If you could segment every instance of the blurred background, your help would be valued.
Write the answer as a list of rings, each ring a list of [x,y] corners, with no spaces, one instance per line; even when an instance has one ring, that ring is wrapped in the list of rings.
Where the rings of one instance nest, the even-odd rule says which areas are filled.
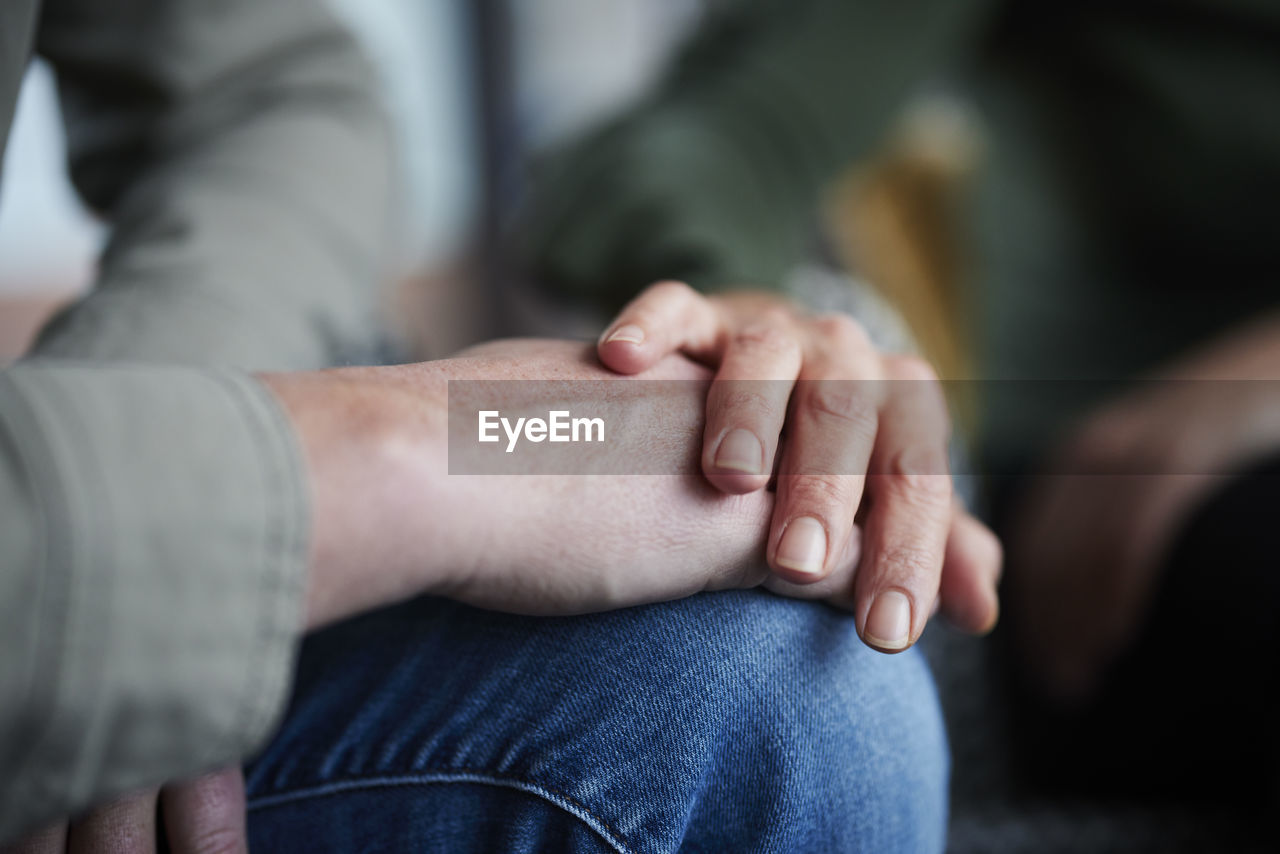
[[[413,342],[428,342],[436,356],[480,337],[491,322],[483,316],[484,292],[476,280],[459,289],[459,277],[480,279],[485,271],[475,263],[498,214],[489,207],[514,196],[525,159],[640,95],[700,13],[698,0],[539,0],[532,2],[445,0],[332,0],[333,7],[363,39],[385,82],[385,98],[400,135],[403,177],[401,249],[396,267],[403,288],[393,299],[410,301],[411,316],[424,322],[399,330]],[[37,61],[27,76],[5,161],[0,210],[0,358],[12,358],[23,349],[33,328],[58,304],[82,292],[90,282],[103,231],[79,203],[64,174],[64,145],[51,72]]]
[[[506,285],[498,251],[504,222],[520,197],[528,165],[544,153],[639,99],[657,80],[675,51],[716,3],[707,0],[329,0],[334,9],[358,33],[381,72],[387,106],[399,133],[402,178],[399,251],[395,263],[396,290],[388,296],[388,317],[404,358],[438,357],[511,327],[494,313],[496,291]],[[960,371],[959,328],[946,320],[949,302],[929,295],[959,273],[950,236],[935,216],[972,153],[973,131],[968,113],[935,94],[910,109],[898,150],[889,167],[859,174],[833,222],[841,262],[852,267],[854,257],[911,317],[950,376]],[[0,197],[0,361],[15,358],[51,311],[88,288],[104,231],[79,202],[63,171],[65,151],[52,73],[37,60],[27,75],[6,155]],[[887,258],[865,250],[870,246],[896,248]],[[886,194],[886,177],[896,190]]]

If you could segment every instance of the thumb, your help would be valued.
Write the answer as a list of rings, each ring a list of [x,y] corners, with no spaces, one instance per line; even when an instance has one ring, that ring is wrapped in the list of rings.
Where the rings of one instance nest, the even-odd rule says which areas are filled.
[[[705,297],[681,282],[667,281],[655,284],[646,289],[626,306],[606,329],[597,346],[600,359],[609,368],[622,374],[634,374],[646,370],[671,353],[681,351],[696,358],[713,356],[721,329],[721,321],[713,306]]]

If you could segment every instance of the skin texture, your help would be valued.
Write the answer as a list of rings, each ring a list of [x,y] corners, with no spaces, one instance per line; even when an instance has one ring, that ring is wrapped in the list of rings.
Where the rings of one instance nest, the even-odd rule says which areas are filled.
[[[1280,380],[1280,320],[1272,318],[1233,332],[1161,371],[1155,379],[1187,382],[1153,382],[1087,416],[1057,452],[1046,475],[1032,488],[1013,527],[1010,549],[1016,572],[1009,596],[1020,615],[1018,645],[1026,671],[1046,696],[1068,706],[1090,700],[1106,667],[1132,641],[1158,580],[1158,572],[1183,521],[1203,498],[1240,466],[1280,448],[1280,401],[1274,381]]]
[[[449,476],[445,411],[448,379],[509,379],[618,380],[596,364],[589,347],[575,342],[511,341],[491,343],[448,360],[389,368],[345,369],[304,377],[285,375],[267,378],[298,423],[311,470],[315,527],[308,623],[310,627],[426,591],[491,608],[533,614],[573,614],[681,597],[703,590],[758,584],[765,574],[751,565],[761,548],[771,496],[722,496],[697,477],[601,475],[586,477],[527,474]],[[691,383],[686,398],[660,411],[625,396],[595,410],[611,422],[648,417],[651,426],[632,432],[653,437],[652,446],[618,450],[620,454],[663,453],[663,437],[687,435],[699,425],[701,404]],[[695,380],[707,371],[678,356],[655,367],[644,378]],[[502,410],[502,401],[486,401]]]
[[[676,281],[652,285],[624,308],[599,339],[600,360],[619,373],[635,375],[677,351],[712,367],[716,373],[707,398],[702,464],[707,479],[725,494],[753,494],[769,484],[776,465],[777,502],[771,521],[766,558],[781,590],[814,586],[855,613],[863,640],[884,652],[900,651],[916,642],[936,604],[962,629],[980,633],[992,628],[999,612],[995,589],[1001,562],[999,541],[955,500],[947,465],[949,428],[946,406],[931,367],[920,359],[878,353],[858,323],[845,315],[811,316],[777,295],[747,292],[707,297]],[[835,573],[852,550],[858,552],[858,570],[851,585]],[[808,549],[787,548],[792,527],[807,527]]]

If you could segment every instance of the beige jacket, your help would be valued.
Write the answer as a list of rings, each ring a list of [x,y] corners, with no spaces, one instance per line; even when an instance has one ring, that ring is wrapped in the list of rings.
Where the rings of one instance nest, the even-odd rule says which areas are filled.
[[[300,624],[309,521],[306,482],[290,427],[272,398],[246,370],[318,368],[350,357],[372,341],[375,281],[389,212],[388,138],[368,69],[347,33],[313,0],[5,0],[0,5],[0,149],[25,67],[34,52],[53,64],[69,135],[71,176],[81,194],[112,226],[95,289],[46,328],[31,357],[0,373],[0,842],[108,796],[238,760],[259,746],[283,708]]]

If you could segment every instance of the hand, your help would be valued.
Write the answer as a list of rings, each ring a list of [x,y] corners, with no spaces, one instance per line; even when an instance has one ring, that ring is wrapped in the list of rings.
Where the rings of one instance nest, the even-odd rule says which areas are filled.
[[[293,419],[306,453],[313,491],[313,553],[308,606],[312,626],[422,593],[442,595],[487,608],[533,614],[573,614],[683,597],[704,590],[757,586],[769,575],[761,560],[774,497],[768,492],[726,496],[695,475],[448,475],[446,389],[448,379],[571,379],[584,404],[613,423],[630,423],[634,446],[612,451],[624,455],[668,456],[673,471],[696,450],[709,371],[676,354],[660,360],[640,378],[702,381],[671,383],[672,397],[656,407],[647,384],[623,379],[599,366],[590,347],[570,341],[496,342],[435,363],[264,376]],[[854,564],[852,551],[829,560],[833,579],[848,587]],[[815,597],[830,591],[792,588],[787,594]],[[592,393],[590,382],[597,382],[610,393]]]
[[[1000,546],[992,534],[954,499],[948,468],[949,417],[933,371],[920,359],[879,354],[857,322],[843,315],[809,317],[774,295],[747,293],[706,297],[680,283],[666,282],[651,286],[624,309],[600,338],[598,353],[605,365],[625,375],[644,371],[676,351],[717,368],[707,401],[701,466],[709,481],[726,494],[751,494],[767,485],[779,453],[777,500],[770,527],[766,556],[779,588],[791,592],[811,586],[851,608],[864,641],[883,651],[898,651],[916,642],[936,604],[961,628],[975,633],[989,630],[996,620]],[[834,574],[837,566],[854,555],[859,567],[852,583]]]
[[[1149,384],[1088,416],[1051,459],[1049,471],[1032,489],[1012,527],[1011,554],[1018,573],[1010,591],[1019,620],[1018,644],[1028,673],[1046,695],[1064,704],[1085,702],[1095,691],[1106,666],[1128,646],[1139,626],[1173,542],[1188,514],[1235,468],[1280,446],[1280,401],[1275,380],[1280,379],[1280,324],[1264,325],[1234,334],[1164,370]]]
[[[243,777],[237,765],[208,775],[117,800],[94,809],[74,821],[54,826],[4,849],[7,854],[53,854],[85,852],[95,854],[148,854],[158,849],[158,817],[162,816],[165,836],[172,854],[234,854],[248,851]]]

